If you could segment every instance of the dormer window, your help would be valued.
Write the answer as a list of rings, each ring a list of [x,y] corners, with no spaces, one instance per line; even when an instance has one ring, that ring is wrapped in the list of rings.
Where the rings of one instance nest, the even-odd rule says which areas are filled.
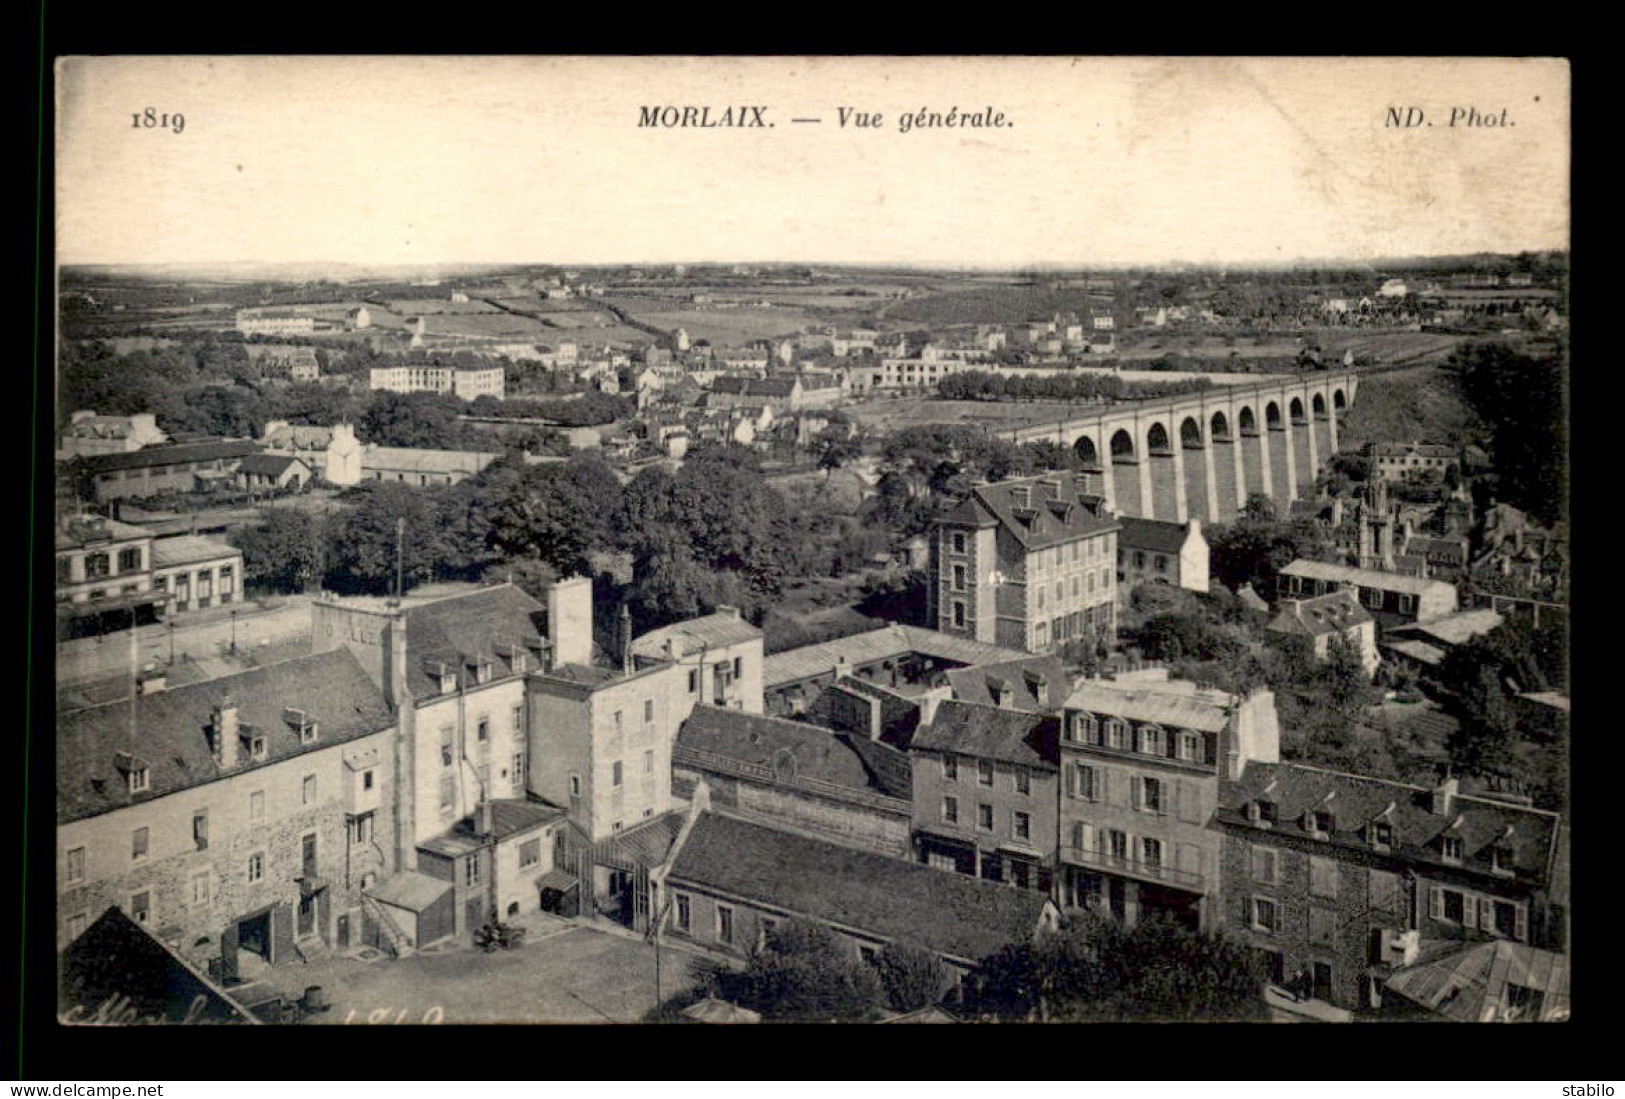
[[[1139,751],[1144,754],[1159,756],[1163,755],[1163,732],[1159,727],[1147,725],[1139,728]]]
[[[1503,840],[1498,842],[1491,848],[1490,857],[1492,873],[1510,876],[1515,872],[1515,851],[1510,843]]]
[[[1248,808],[1248,815],[1249,821],[1260,827],[1266,828],[1271,827],[1277,822],[1277,808],[1274,802],[1262,798],[1249,803]]]
[[[1070,724],[1071,741],[1097,746],[1100,742],[1100,726],[1092,714],[1078,713],[1073,715]]]
[[[1318,810],[1308,814],[1310,829],[1317,837],[1326,838],[1334,831],[1334,820],[1330,813]]]
[[[1448,863],[1458,864],[1462,861],[1463,853],[1463,841],[1457,836],[1441,836],[1439,848],[1441,858]]]
[[[146,766],[134,763],[128,773],[128,781],[129,789],[132,794],[149,791],[150,787],[150,772]]]
[[[248,738],[250,746],[251,759],[255,761],[264,761],[268,756],[268,745],[267,738],[262,735],[253,735]]]
[[[1011,490],[1011,499],[1014,507],[1025,509],[1029,507],[1030,503],[1030,492],[1026,487],[1016,488]]]
[[[1126,749],[1128,736],[1126,723],[1117,719],[1112,719],[1107,722],[1107,746],[1116,749]]]
[[[311,721],[300,727],[300,738],[302,744],[310,744],[316,742],[319,737],[319,723]]]
[[[1392,847],[1393,839],[1393,830],[1391,825],[1383,821],[1374,821],[1368,827],[1368,841],[1372,847],[1379,850],[1386,851]]]
[[[1200,739],[1196,734],[1188,733],[1179,733],[1178,738],[1178,758],[1184,761],[1200,762]]]

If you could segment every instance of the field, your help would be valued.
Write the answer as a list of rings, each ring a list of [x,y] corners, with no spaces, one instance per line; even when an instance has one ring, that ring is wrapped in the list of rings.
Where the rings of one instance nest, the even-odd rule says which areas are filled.
[[[1052,290],[1031,286],[985,286],[934,294],[883,306],[879,314],[890,321],[936,325],[941,324],[1016,324],[1040,317],[1048,318],[1059,312],[1073,312],[1086,318],[1091,307],[1110,305],[1112,297],[1073,289]]]
[[[1077,414],[1082,406],[1051,402],[996,402],[936,400],[921,398],[898,398],[873,400],[846,407],[843,411],[865,428],[889,432],[908,427],[926,424],[957,424],[1007,429],[1038,423],[1057,421]]]
[[[1437,366],[1430,365],[1392,372],[1361,376],[1355,400],[1339,429],[1339,448],[1346,451],[1357,450],[1369,442],[1410,440],[1459,445],[1475,438],[1474,418],[1460,398],[1450,378]]]
[[[1464,336],[1442,333],[1402,332],[1380,333],[1366,333],[1344,329],[1321,329],[1318,334],[1324,360],[1340,361],[1346,350],[1352,349],[1357,359],[1381,365],[1433,362],[1441,362],[1465,340]]]
[[[800,309],[752,308],[736,308],[658,312],[631,311],[638,321],[668,330],[685,329],[692,341],[705,340],[720,346],[736,345],[754,340],[793,335],[819,322]]]

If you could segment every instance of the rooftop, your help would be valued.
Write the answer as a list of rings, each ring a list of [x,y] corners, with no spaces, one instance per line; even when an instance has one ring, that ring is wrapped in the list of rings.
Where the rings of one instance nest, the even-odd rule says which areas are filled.
[[[918,627],[892,623],[867,632],[769,655],[764,660],[764,687],[769,689],[831,673],[842,659],[853,669],[880,660],[913,654],[939,659],[960,666],[1030,659],[1030,654]]]
[[[1046,711],[1060,706],[1071,688],[1071,680],[1064,663],[1058,656],[1050,654],[950,670],[945,674],[958,701],[999,705],[1004,686],[1009,688],[1011,708],[1027,711]]]
[[[150,537],[150,532],[140,527],[96,515],[76,515],[60,518],[55,529],[55,549],[60,550],[82,547],[99,543],[143,539]]]
[[[395,721],[383,696],[348,650],[340,649],[90,708],[57,715],[57,818],[59,825],[175,793],[232,774],[274,766],[282,760],[390,728]],[[215,760],[207,735],[216,709],[228,699],[237,707],[239,727],[266,737],[266,758],[225,772]],[[131,795],[120,761],[133,757],[147,766],[148,790]],[[319,726],[319,740],[307,745],[284,711],[294,705]]]
[[[210,561],[228,557],[240,557],[242,551],[229,543],[197,535],[179,535],[153,539],[152,547],[152,563],[154,570],[202,561]]]
[[[1323,581],[1350,583],[1365,587],[1414,595],[1431,594],[1443,592],[1455,593],[1455,586],[1445,582],[1324,562],[1299,559],[1280,570],[1280,575],[1295,576]]]
[[[240,472],[275,477],[279,476],[295,463],[306,465],[298,457],[284,455],[261,454],[251,454],[243,458],[238,468]]]
[[[1532,1013],[1523,1021],[1562,1021],[1569,1017],[1569,963],[1566,955],[1514,942],[1496,941],[1467,945],[1452,942],[1434,956],[1394,972],[1384,987],[1455,1022],[1497,1022],[1514,1017],[1508,998],[1509,984],[1538,992],[1539,1000],[1528,1005]]]
[[[149,447],[130,452],[92,456],[78,459],[86,471],[92,474],[119,470],[225,459],[237,459],[256,452],[260,449],[257,443],[246,440],[213,440],[209,441]]]
[[[760,639],[762,632],[742,618],[736,610],[721,610],[712,614],[687,620],[643,634],[634,640],[632,648],[635,655],[654,658],[665,658],[665,644],[670,641],[676,654],[682,656]]]
[[[1404,628],[1405,633],[1411,635],[1423,635],[1448,645],[1460,645],[1479,635],[1487,633],[1501,625],[1504,620],[1500,614],[1491,608],[1477,608],[1463,611],[1415,623]]]
[[[388,447],[369,444],[363,447],[362,463],[365,468],[431,473],[450,473],[455,472],[478,473],[487,465],[501,457],[500,453],[419,448]]]
[[[971,962],[1035,933],[1048,901],[1045,895],[853,849],[706,812],[698,817],[668,876],[672,884],[704,887],[793,914],[866,932],[881,939],[913,942],[939,953]]]
[[[1304,633],[1316,637],[1327,634],[1338,633],[1351,627],[1374,621],[1348,590],[1340,590],[1317,597],[1299,600],[1283,599],[1278,615],[1268,624],[1268,629],[1279,632]]]
[[[914,734],[910,748],[958,754],[1020,765],[1043,770],[1058,770],[1059,719],[1053,716],[1003,709],[993,706],[949,700],[939,704],[930,725],[919,728]]]
[[[678,732],[676,748],[715,754],[750,766],[771,768],[783,781],[804,778],[858,791],[905,799],[911,795],[908,782],[898,782],[898,767],[873,766],[867,761],[870,754],[894,754],[907,767],[899,752],[885,745],[867,745],[874,753],[858,751],[840,734],[799,722],[699,704]]]
[[[1066,701],[1066,708],[1207,732],[1220,732],[1226,727],[1230,707],[1238,701],[1234,696],[1218,690],[1200,688],[1189,682],[1169,681],[1150,685],[1142,683],[1120,684],[1105,680],[1086,680],[1075,687]]]
[[[493,678],[513,674],[514,656],[497,653],[495,645],[515,646],[528,651],[544,637],[545,611],[542,605],[514,585],[503,584],[405,609],[408,660],[405,671],[408,688],[415,699],[433,698],[441,693],[436,677],[430,674],[430,666],[441,663],[464,686],[473,686],[478,679],[470,665],[474,657],[493,661]],[[526,668],[539,666],[532,654],[524,661]]]
[[[1436,847],[1440,836],[1447,833],[1462,840],[1462,868],[1488,874],[1492,847],[1499,841],[1508,845],[1518,876],[1543,881],[1550,874],[1560,820],[1559,814],[1486,798],[1457,794],[1452,798],[1449,813],[1432,812],[1432,789],[1404,783],[1326,770],[1301,764],[1250,762],[1240,780],[1220,784],[1219,820],[1245,825],[1248,803],[1261,800],[1274,803],[1277,819],[1272,831],[1300,837],[1307,835],[1302,820],[1312,809],[1330,813],[1335,826],[1327,842],[1369,848],[1362,831],[1379,817],[1393,828],[1392,849],[1402,857],[1444,865]]]
[[[1182,549],[1190,533],[1187,524],[1132,517],[1121,517],[1117,520],[1121,526],[1118,543],[1121,548],[1132,550],[1145,550],[1177,555]]]
[[[1100,499],[1083,491],[1085,484],[1080,473],[1052,472],[1036,476],[1013,479],[973,488],[971,495],[944,516],[941,523],[984,526],[996,523],[1004,527],[1029,551],[1119,529],[1119,521],[1103,508]]]

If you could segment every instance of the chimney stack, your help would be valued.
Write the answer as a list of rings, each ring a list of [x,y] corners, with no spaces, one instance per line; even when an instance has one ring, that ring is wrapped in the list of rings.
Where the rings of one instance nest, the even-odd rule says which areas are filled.
[[[624,674],[630,675],[634,669],[634,663],[632,651],[632,629],[630,612],[627,604],[621,603],[617,626],[617,644]]]
[[[547,590],[548,627],[555,665],[573,664],[586,665],[591,663],[592,641],[592,581],[584,575],[558,581]]]
[[[238,708],[228,694],[213,711],[211,724],[213,741],[212,748],[217,762],[224,769],[234,769],[242,763]]]
[[[1448,816],[1452,814],[1454,807],[1454,801],[1459,791],[1459,781],[1453,776],[1447,776],[1432,790],[1430,810],[1434,815],[1443,816]]]

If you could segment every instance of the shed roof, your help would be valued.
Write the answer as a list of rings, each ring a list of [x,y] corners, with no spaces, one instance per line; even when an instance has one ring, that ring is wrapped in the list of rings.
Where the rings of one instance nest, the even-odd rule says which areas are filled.
[[[1016,764],[1043,770],[1058,770],[1059,721],[1057,717],[950,700],[938,705],[931,724],[916,731],[910,744],[911,749],[945,752]]]

